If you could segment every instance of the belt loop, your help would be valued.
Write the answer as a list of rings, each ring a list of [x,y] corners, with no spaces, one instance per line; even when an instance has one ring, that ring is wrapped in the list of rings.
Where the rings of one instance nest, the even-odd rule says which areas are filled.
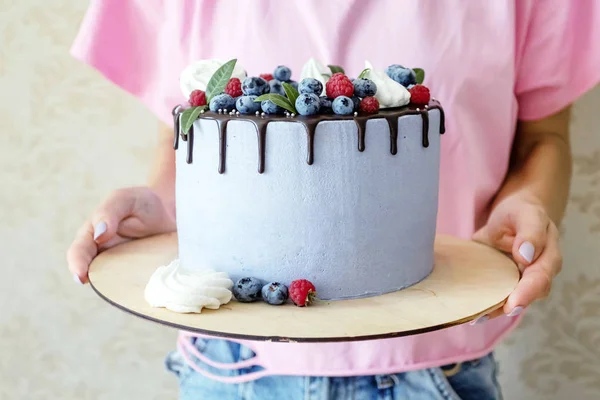
[[[376,375],[375,378],[377,385],[378,390],[383,390],[388,389],[392,387],[396,384],[398,383],[397,377],[393,375]]]
[[[457,374],[461,371],[462,363],[457,363],[447,369],[446,368],[442,368],[442,370],[445,376],[447,377],[451,377]]]

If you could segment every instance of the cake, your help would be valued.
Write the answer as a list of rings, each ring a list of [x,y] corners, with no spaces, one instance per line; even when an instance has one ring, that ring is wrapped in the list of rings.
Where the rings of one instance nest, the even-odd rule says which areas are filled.
[[[178,105],[174,109],[174,147],[176,154],[176,205],[179,257],[174,263],[157,271],[147,299],[154,305],[182,309],[165,304],[180,302],[195,292],[197,298],[207,297],[206,287],[210,285],[220,296],[210,296],[191,310],[199,312],[202,307],[215,308],[232,298],[224,291],[241,278],[253,277],[265,282],[280,282],[286,285],[297,279],[306,279],[314,283],[319,299],[332,301],[376,296],[410,287],[428,276],[433,269],[438,197],[440,134],[444,132],[444,111],[421,84],[423,71],[394,65],[379,71],[368,63],[358,78],[373,83],[377,90],[373,93],[370,87],[356,89],[364,98],[355,98],[352,81],[335,66],[327,67],[311,59],[302,70],[299,94],[289,76],[276,69],[273,75],[289,79],[280,91],[278,79],[248,78],[234,59],[227,64],[211,59],[188,66],[181,78],[182,91],[196,107]],[[239,95],[238,76],[243,93],[229,109],[218,109],[215,92],[209,105],[197,97],[212,89],[207,76],[229,82],[224,92]],[[352,100],[351,113],[342,100],[335,101],[338,97]],[[312,92],[319,98],[318,111],[314,112]],[[252,93],[256,107],[242,99]],[[195,274],[212,277],[212,281],[189,277]],[[332,99],[335,103],[333,113],[328,107]],[[306,107],[298,96],[306,100]]]

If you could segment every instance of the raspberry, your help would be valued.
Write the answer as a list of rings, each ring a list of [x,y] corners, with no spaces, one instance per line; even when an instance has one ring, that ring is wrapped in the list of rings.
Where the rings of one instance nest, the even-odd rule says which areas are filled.
[[[418,84],[410,88],[409,92],[411,96],[409,101],[413,104],[421,105],[425,105],[429,103],[430,99],[430,93],[429,89],[425,86]]]
[[[274,79],[273,75],[271,74],[266,73],[264,74],[260,74],[259,77],[264,79],[268,82]]]
[[[339,96],[352,97],[354,92],[354,86],[352,82],[348,77],[341,73],[336,73],[326,82],[326,94],[328,98],[334,99]]]
[[[360,104],[360,110],[364,112],[370,113],[374,113],[378,112],[379,108],[379,103],[377,99],[377,98],[371,96],[363,98]]]
[[[189,100],[190,106],[195,107],[202,106],[207,104],[205,91],[200,90],[194,90],[190,95]]]
[[[242,85],[240,79],[233,77],[235,78],[231,78],[227,84],[224,93],[228,94],[234,98],[236,98],[242,95]]]
[[[316,290],[314,285],[310,281],[303,279],[299,280],[296,280],[291,283],[289,287],[289,296],[296,306],[302,307],[310,304],[316,297]]]

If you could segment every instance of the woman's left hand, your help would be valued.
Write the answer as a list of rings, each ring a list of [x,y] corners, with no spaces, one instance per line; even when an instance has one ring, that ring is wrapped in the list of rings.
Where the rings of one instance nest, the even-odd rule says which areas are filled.
[[[521,278],[515,290],[511,293],[503,307],[477,319],[473,323],[479,323],[498,316],[505,315],[513,317],[519,314],[535,300],[545,298],[550,292],[553,280],[562,269],[562,257],[559,247],[559,233],[558,229],[547,213],[541,202],[525,193],[521,192],[507,197],[499,202],[492,211],[485,226],[474,234],[473,239],[512,255],[522,273]]]

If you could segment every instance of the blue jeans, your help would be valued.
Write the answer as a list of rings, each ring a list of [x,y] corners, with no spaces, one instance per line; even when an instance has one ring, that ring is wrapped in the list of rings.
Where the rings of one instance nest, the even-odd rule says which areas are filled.
[[[398,399],[421,400],[501,400],[502,396],[497,380],[497,367],[492,353],[475,360],[446,366],[402,373],[383,375],[348,377],[269,376],[245,383],[234,384],[222,383],[206,378],[187,365],[179,353],[173,352],[165,359],[166,367],[179,378],[180,400],[335,400],[394,400]],[[238,344],[222,340],[198,338],[194,340],[194,345],[200,352],[213,360],[224,363],[233,363],[249,359],[254,355],[252,350]],[[249,373],[260,369],[260,367],[251,367],[239,370],[222,371],[195,360],[200,367],[214,374],[229,376]]]

